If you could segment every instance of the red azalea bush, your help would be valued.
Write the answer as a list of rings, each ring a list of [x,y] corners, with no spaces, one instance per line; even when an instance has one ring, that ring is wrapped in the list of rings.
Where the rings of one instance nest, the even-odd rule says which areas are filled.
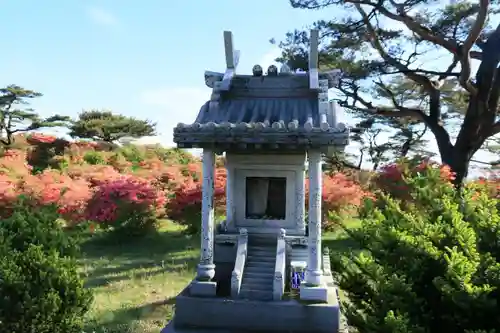
[[[36,145],[41,143],[45,143],[49,144],[54,143],[57,139],[55,136],[42,134],[43,133],[32,133],[26,137],[26,141],[30,144],[32,145]]]
[[[0,174],[8,175],[11,177],[20,177],[32,174],[32,168],[27,162],[27,154],[25,151],[13,150],[8,150],[3,153],[3,157],[0,158]]]
[[[478,194],[482,193],[486,193],[490,198],[500,199],[500,177],[497,171],[489,170],[486,175],[475,180],[467,184],[467,187],[470,189],[476,190]],[[498,208],[500,208],[500,204],[499,202]]]
[[[60,139],[35,133],[22,138],[32,146],[21,151],[15,150],[7,150],[0,159],[0,209],[7,209],[18,195],[27,194],[35,205],[58,204],[60,215],[69,222],[76,223],[84,219],[94,220],[102,225],[112,226],[116,229],[126,229],[129,225],[133,229],[148,228],[167,209],[169,217],[188,227],[192,231],[199,229],[202,194],[202,165],[200,160],[181,150],[155,147],[143,147],[127,146],[109,151],[108,147],[101,147],[95,143],[83,141],[70,143]],[[328,220],[329,212],[343,212],[359,205],[363,197],[369,195],[353,178],[339,173],[324,176],[323,185],[323,215],[324,225],[327,229],[334,225],[334,221]],[[223,165],[223,159],[219,159],[216,169],[214,201],[217,216],[225,215],[225,203],[226,171]],[[34,170],[26,161],[39,161],[41,152],[41,148],[52,154],[47,164],[53,169],[44,167]],[[141,213],[145,222],[139,222]],[[59,145],[58,141],[64,141],[65,145]],[[58,147],[64,146],[62,152]]]
[[[188,225],[190,233],[198,231],[200,223],[200,215],[202,195],[202,184],[200,164],[190,164],[181,168],[184,176],[183,181],[174,191],[167,205],[167,209],[169,217],[184,225]],[[336,223],[329,218],[330,212],[341,213],[348,213],[360,205],[364,197],[370,195],[369,192],[363,190],[360,185],[341,173],[328,176],[326,174],[323,178],[322,198],[323,202],[322,208],[323,214],[323,227],[327,230],[333,229]],[[226,172],[225,168],[217,168],[214,183],[214,203],[217,215],[224,215],[226,204]],[[306,208],[308,204],[308,182],[306,179]]]
[[[28,149],[28,155],[27,162],[33,167],[35,171],[39,172],[51,166],[53,166],[52,159],[57,156],[62,156],[69,145],[68,141],[63,139],[57,138],[54,136],[37,133],[31,133],[26,138],[27,143],[32,146]]]
[[[181,183],[177,183],[168,201],[167,210],[169,217],[179,223],[188,227],[188,233],[196,233],[199,229],[201,222],[202,183],[201,173],[198,165],[189,164],[181,167],[183,176]],[[226,170],[223,168],[216,168],[214,182],[214,207],[217,216],[225,214],[226,200]]]
[[[348,214],[352,215],[355,210],[360,206],[364,198],[372,195],[367,191],[366,191],[357,183],[344,174],[340,173],[335,173],[335,174],[323,176],[322,197],[322,219],[323,229],[326,231],[332,231],[337,225],[336,221],[332,220],[331,213],[335,213],[336,216],[340,216]],[[308,206],[308,199],[309,201],[308,191],[309,185],[307,180],[306,182],[306,206]]]
[[[45,205],[56,204],[59,208],[59,212],[63,218],[65,218],[67,222],[74,223],[78,222],[84,219],[84,215],[88,200],[92,197],[92,192],[87,181],[80,179],[73,179],[56,170],[52,170],[48,169],[40,174],[26,177],[22,183],[20,190],[37,205]]]
[[[105,165],[92,165],[84,164],[80,165],[74,164],[67,167],[66,173],[73,179],[83,179],[89,182],[90,186],[93,187],[97,186],[106,181],[120,178],[122,175],[111,166]]]
[[[164,209],[166,201],[165,194],[154,187],[147,180],[129,175],[124,175],[118,178],[104,181],[99,184],[88,204],[86,214],[87,219],[96,222],[105,227],[112,227],[116,231],[132,235],[142,234],[150,230],[155,226],[156,218],[164,216]]]
[[[378,174],[375,178],[374,183],[377,188],[389,194],[395,198],[405,200],[412,200],[409,195],[410,191],[408,183],[403,180],[416,177],[420,174],[425,174],[426,171],[430,169],[439,169],[439,177],[443,183],[449,184],[451,186],[455,176],[449,166],[440,164],[433,162],[426,158],[424,159],[417,157],[412,159],[402,159],[397,162],[383,166]]]
[[[7,217],[11,212],[15,205],[18,196],[20,192],[19,189],[19,181],[8,176],[4,174],[0,174],[0,218]]]
[[[59,207],[59,214],[69,222],[76,222],[81,220],[85,211],[86,205],[91,196],[91,190],[86,182],[72,179],[54,170],[47,170],[42,173],[35,175],[24,175],[21,177],[14,177],[4,174],[0,174],[0,208],[1,216],[8,216],[17,201],[18,196],[23,195],[27,198],[26,203],[35,206],[41,206],[55,204]]]

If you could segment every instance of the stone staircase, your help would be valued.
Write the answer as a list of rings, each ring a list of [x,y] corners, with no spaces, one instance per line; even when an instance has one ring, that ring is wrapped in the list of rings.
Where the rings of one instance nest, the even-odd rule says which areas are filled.
[[[239,297],[244,299],[266,301],[271,301],[273,298],[273,285],[276,257],[277,235],[261,234],[249,234],[247,252],[247,257],[243,274],[241,287]]]

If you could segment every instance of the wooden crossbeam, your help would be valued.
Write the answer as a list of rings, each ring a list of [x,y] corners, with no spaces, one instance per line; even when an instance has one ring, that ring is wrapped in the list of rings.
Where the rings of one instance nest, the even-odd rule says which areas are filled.
[[[234,50],[232,31],[224,31],[224,41],[226,64],[226,70],[221,84],[220,89],[225,91],[229,90],[232,78],[236,75],[236,69],[239,62],[240,53],[238,50]]]
[[[233,68],[233,70],[236,66],[234,60],[234,51],[233,40],[233,36],[231,31],[224,31],[224,45],[225,49],[226,67],[228,69]]]
[[[310,39],[309,62],[309,80],[310,89],[319,89],[319,81],[318,62],[318,58],[319,36],[319,32],[316,28],[310,31]]]

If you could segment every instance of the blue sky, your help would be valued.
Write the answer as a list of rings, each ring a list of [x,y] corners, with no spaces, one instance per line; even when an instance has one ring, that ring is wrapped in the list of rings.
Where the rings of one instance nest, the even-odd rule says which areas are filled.
[[[208,99],[211,92],[204,84],[204,70],[225,71],[223,30],[233,30],[235,48],[241,50],[239,72],[250,73],[253,65],[257,63],[267,67],[279,53],[268,40],[273,37],[281,38],[289,30],[310,24],[321,17],[319,12],[292,9],[287,0],[268,1],[264,0],[244,1],[225,0],[209,1],[151,0],[140,2],[128,0],[114,1],[54,1],[3,0],[1,4],[0,19],[4,27],[3,45],[0,60],[1,85],[16,84],[42,92],[44,96],[32,104],[44,117],[56,113],[74,116],[84,108],[108,108],[118,113],[157,121],[162,144],[171,144],[172,127],[179,122],[192,122],[202,104]],[[331,15],[331,11],[323,11],[321,15]]]
[[[165,145],[172,145],[172,128],[179,122],[191,123],[203,103],[208,99],[211,91],[204,85],[204,70],[225,71],[223,30],[233,31],[235,48],[241,51],[238,72],[249,73],[255,63],[267,68],[280,53],[269,42],[270,37],[281,39],[288,30],[304,27],[321,18],[331,18],[340,13],[335,8],[319,11],[296,10],[291,8],[288,0],[255,0],[251,1],[219,0],[182,1],[178,0],[149,0],[141,2],[126,0],[65,0],[30,1],[26,0],[1,0],[0,21],[4,25],[3,46],[0,55],[0,86],[15,84],[44,93],[43,97],[35,101],[32,106],[44,116],[59,114],[74,116],[83,109],[106,108],[118,113],[152,120],[158,123],[158,141]],[[435,147],[434,140],[430,137],[431,145]]]

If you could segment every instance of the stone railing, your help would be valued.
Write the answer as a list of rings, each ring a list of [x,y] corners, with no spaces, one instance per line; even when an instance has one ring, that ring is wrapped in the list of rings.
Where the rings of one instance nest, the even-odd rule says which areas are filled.
[[[239,294],[241,285],[244,268],[247,256],[248,238],[248,234],[247,229],[241,228],[239,231],[237,246],[236,258],[234,268],[232,272],[231,281],[231,298],[237,298]]]
[[[276,254],[276,258],[275,271],[273,285],[273,300],[281,300],[283,296],[285,288],[285,281],[286,257],[286,242],[285,240],[286,232],[284,229],[280,229],[280,233],[278,236]]]
[[[325,276],[329,276],[331,277],[332,275],[330,263],[330,254],[329,247],[328,249],[327,247],[323,249],[322,264],[323,275]]]

